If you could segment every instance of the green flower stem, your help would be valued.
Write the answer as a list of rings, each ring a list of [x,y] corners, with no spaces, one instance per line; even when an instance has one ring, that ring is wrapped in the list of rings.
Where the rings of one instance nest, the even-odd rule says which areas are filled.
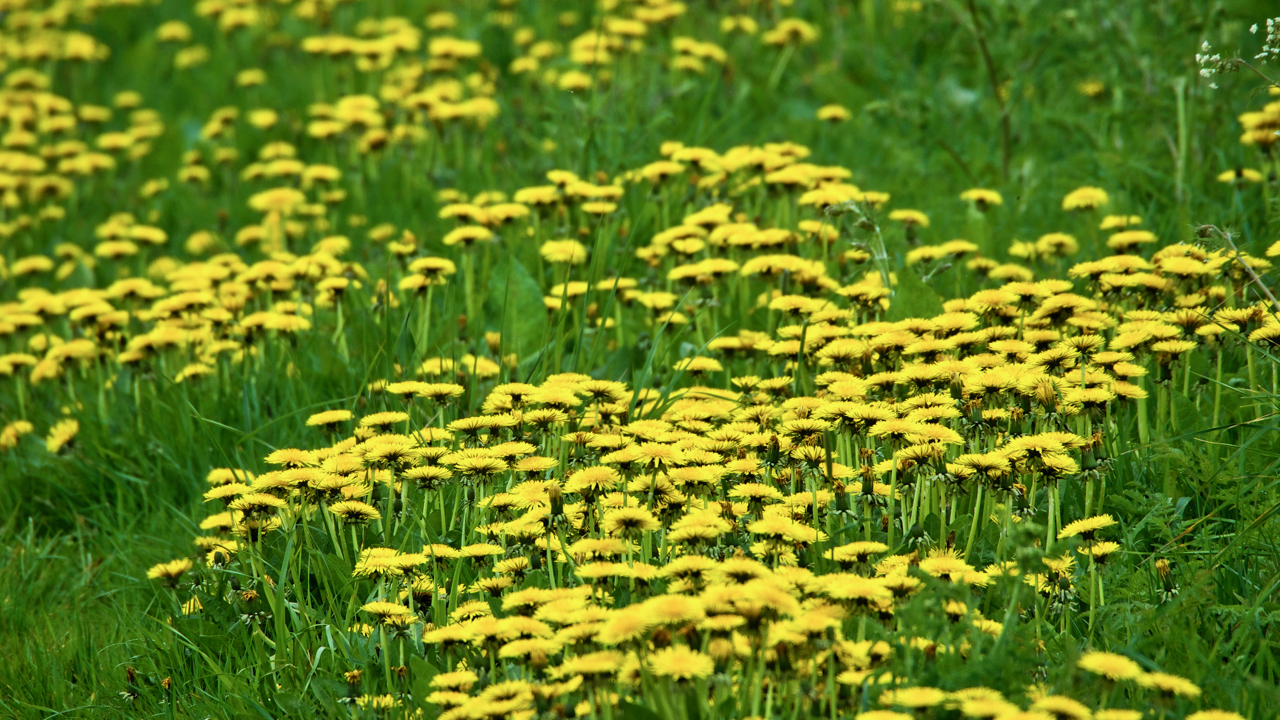
[[[1140,397],[1136,399],[1138,418],[1139,441],[1142,446],[1148,445],[1150,441],[1150,436],[1147,401],[1149,399],[1145,397]],[[1146,384],[1142,378],[1138,378],[1138,384],[1140,388]]]
[[[443,528],[444,532],[448,532],[452,531],[459,516],[458,512],[462,496],[465,492],[463,486],[459,485],[454,487],[452,510],[448,517],[448,523],[447,527]],[[443,510],[443,499],[442,502],[442,521],[444,517]]]
[[[469,542],[469,536],[471,525],[469,521],[470,517],[470,511],[471,503],[464,498],[462,501],[463,513],[461,528],[462,532],[461,545],[465,547]],[[464,486],[460,491],[465,495],[466,491]]]
[[[379,630],[379,636],[385,676],[388,693],[394,692],[390,660],[390,649],[387,636],[385,624],[380,623]]]
[[[897,465],[896,461],[892,461],[891,477],[887,507],[888,527],[888,538],[887,543],[891,549],[894,547],[895,523],[894,517],[895,509],[895,499],[897,484]]]
[[[476,297],[475,287],[475,263],[472,249],[468,247],[463,251],[461,259],[464,271],[464,286],[465,306],[467,315],[466,322],[467,339],[475,339],[475,330],[478,326],[478,318],[475,301]]]
[[[102,373],[102,364],[103,360],[96,357],[93,363],[95,374],[95,381],[97,388],[97,407],[100,424],[106,427],[108,422],[107,400]]]
[[[392,526],[394,518],[394,497],[395,499],[394,469],[392,469],[392,479],[388,486],[384,503],[385,506],[381,523],[384,545],[389,547],[391,544],[390,540],[393,530]]]
[[[830,720],[837,720],[837,689],[835,683],[835,664],[832,657],[828,657],[826,664],[826,679],[824,696],[830,713]]]
[[[1013,495],[1012,491],[1005,494],[1004,504],[1004,509],[1002,517],[1002,528],[999,552],[997,556],[1002,558],[1006,557],[1006,551],[1011,541],[1012,529],[1012,517]]]
[[[563,528],[556,526],[557,538],[559,540],[561,551],[568,562],[571,576],[576,573],[576,564],[572,556],[568,551],[568,545],[565,539]],[[571,583],[567,580],[563,584],[566,588]]]
[[[762,646],[754,648],[753,669],[748,687],[751,688],[751,715],[755,717],[760,717],[760,706],[762,698],[762,688],[763,684],[762,679],[756,679],[762,674],[764,661],[764,654]],[[757,645],[763,644],[763,639],[755,641]]]
[[[979,526],[979,520],[982,515],[982,510],[985,486],[979,483],[975,499],[973,513],[969,535],[966,541],[966,546],[963,558],[968,562],[971,558],[971,554],[975,538],[977,534]]]
[[[345,560],[345,550],[335,527],[333,516],[329,511],[327,506],[321,506],[320,512],[323,514],[327,530],[339,557]]]
[[[1090,644],[1092,644],[1094,635],[1094,627],[1097,604],[1095,600],[1097,583],[1097,564],[1095,559],[1091,556],[1089,569],[1090,577],[1090,600],[1088,624],[1088,639]]]
[[[433,306],[433,302],[434,284],[428,286],[427,290],[424,297],[421,318],[420,332],[418,340],[418,358],[419,362],[424,361],[428,356],[430,349],[430,340],[431,318]]]
[[[332,338],[337,344],[341,356],[345,362],[350,363],[350,355],[345,331],[343,294],[339,294],[335,299],[336,311],[337,315],[336,322],[336,326]]]
[[[1054,515],[1055,531],[1060,532],[1063,527],[1062,516],[1062,488],[1061,483],[1056,483],[1053,489],[1055,497]]]
[[[945,541],[946,529],[948,524],[947,511],[947,500],[945,485],[939,481],[935,486],[937,495],[936,500],[936,508],[939,518],[939,533],[936,539],[937,543]]]
[[[910,517],[908,521],[904,522],[904,532],[909,531],[916,523],[918,518],[923,481],[918,478],[914,484],[913,495]]]
[[[779,57],[768,79],[768,87],[771,91],[777,88],[784,71],[791,58],[794,53],[795,47],[794,43],[788,42]]]
[[[1253,345],[1249,342],[1245,347],[1250,394],[1261,393],[1261,387],[1258,381],[1255,352]],[[1256,416],[1261,419],[1264,413],[1260,401],[1256,406]]]
[[[1094,490],[1092,480],[1086,477],[1082,480],[1085,486],[1085,502],[1084,517],[1091,517],[1093,514],[1093,500]]]

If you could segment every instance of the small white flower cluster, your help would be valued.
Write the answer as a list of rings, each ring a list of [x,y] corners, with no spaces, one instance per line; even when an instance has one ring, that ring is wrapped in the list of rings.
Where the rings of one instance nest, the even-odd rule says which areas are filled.
[[[1261,51],[1255,58],[1264,64],[1270,59],[1280,59],[1280,17],[1266,20],[1266,34]],[[1251,33],[1256,34],[1259,26],[1255,23],[1250,29]]]
[[[1199,74],[1206,79],[1210,79],[1217,74],[1233,72],[1236,68],[1236,64],[1229,59],[1224,61],[1220,54],[1212,54],[1212,48],[1208,42],[1204,41],[1201,47],[1201,52],[1196,54],[1195,59],[1200,68]],[[1217,89],[1218,85],[1214,82],[1209,82],[1209,88]]]

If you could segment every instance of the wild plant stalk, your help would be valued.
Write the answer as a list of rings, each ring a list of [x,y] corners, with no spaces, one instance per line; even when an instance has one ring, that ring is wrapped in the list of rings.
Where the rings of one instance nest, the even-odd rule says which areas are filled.
[[[1096,588],[1098,584],[1097,573],[1097,563],[1095,558],[1091,554],[1089,564],[1090,598],[1088,625],[1088,640],[1091,645],[1094,637],[1095,620],[1098,603],[1096,600]]]
[[[332,340],[336,342],[339,350],[340,355],[345,362],[350,363],[350,356],[344,322],[344,307],[343,298],[346,293],[339,292],[335,298],[336,314],[336,326],[332,335]]]
[[[431,320],[433,304],[434,283],[428,286],[422,302],[421,321],[420,326],[418,348],[418,357],[420,361],[426,359],[430,351]]]
[[[968,561],[972,559],[972,551],[982,517],[985,485],[979,481],[975,498],[974,505],[969,534],[967,539],[963,557]]]
[[[1147,397],[1141,396],[1135,399],[1137,409],[1137,413],[1139,440],[1140,444],[1145,447],[1150,444],[1150,431],[1149,426]],[[1137,378],[1139,388],[1145,391],[1143,378]]]
[[[1185,191],[1185,181],[1189,134],[1188,127],[1187,88],[1188,84],[1187,79],[1185,76],[1174,79],[1173,90],[1175,95],[1177,123],[1177,140],[1175,162],[1175,199],[1179,207],[1180,225],[1186,228],[1190,228],[1189,199]]]
[[[1001,178],[1008,179],[1011,160],[1011,127],[1009,107],[1005,97],[1005,89],[1001,84],[998,71],[988,45],[974,0],[967,0],[968,22],[963,22],[974,36],[987,74],[988,81],[999,110],[1000,124],[1001,170]]]

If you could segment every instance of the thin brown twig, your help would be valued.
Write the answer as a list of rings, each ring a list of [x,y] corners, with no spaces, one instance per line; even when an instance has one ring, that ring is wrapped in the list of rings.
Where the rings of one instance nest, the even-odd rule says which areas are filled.
[[[1249,264],[1240,258],[1240,252],[1231,239],[1230,234],[1222,230],[1215,225],[1208,224],[1200,226],[1198,231],[1206,235],[1211,232],[1216,233],[1227,245],[1233,252],[1232,260],[1239,263],[1249,275],[1252,281],[1267,297],[1271,301],[1273,314],[1280,308],[1280,304],[1270,290]]]
[[[1280,84],[1273,80],[1252,64],[1241,58],[1236,58],[1236,62],[1246,67],[1273,86],[1280,86]]]
[[[960,169],[973,184],[977,186],[978,182],[974,175],[970,170],[967,164],[955,149],[948,143],[940,138],[934,141],[946,152],[947,152]]]

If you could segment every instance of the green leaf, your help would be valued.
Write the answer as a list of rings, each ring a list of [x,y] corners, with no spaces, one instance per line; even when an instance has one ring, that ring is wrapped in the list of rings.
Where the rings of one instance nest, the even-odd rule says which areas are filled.
[[[338,709],[338,701],[345,696],[347,689],[346,683],[330,678],[316,677],[311,685],[311,694],[319,705],[332,716],[336,716]]]
[[[325,573],[329,584],[333,587],[343,587],[350,581],[353,568],[352,562],[332,553],[315,553],[311,555],[313,563],[312,568],[313,574]]]
[[[308,706],[304,705],[301,696],[293,692],[281,691],[277,691],[273,698],[276,704],[287,716],[296,717],[301,717],[306,711]]]
[[[486,317],[491,319],[494,327],[502,333],[505,353],[513,352],[524,358],[545,341],[547,320],[541,288],[528,271],[512,252],[507,252],[495,262],[489,277],[478,279],[487,285]]]
[[[202,613],[215,624],[225,628],[233,624],[239,617],[238,611],[218,595],[207,592],[197,588],[195,594],[202,606]]]
[[[417,702],[422,705],[431,705],[424,700],[432,693],[431,681],[439,672],[438,668],[416,655],[412,655],[409,660],[409,665],[412,679],[411,683],[412,693]],[[427,715],[434,715],[433,711]]]
[[[1207,424],[1204,413],[1198,411],[1194,401],[1181,393],[1180,390],[1175,390],[1171,393],[1173,410],[1178,420],[1178,433],[1189,433],[1203,430]]]
[[[892,322],[910,318],[930,318],[943,313],[943,304],[937,293],[924,283],[912,268],[902,268],[897,273],[898,284],[895,288],[890,307],[885,318]]]

